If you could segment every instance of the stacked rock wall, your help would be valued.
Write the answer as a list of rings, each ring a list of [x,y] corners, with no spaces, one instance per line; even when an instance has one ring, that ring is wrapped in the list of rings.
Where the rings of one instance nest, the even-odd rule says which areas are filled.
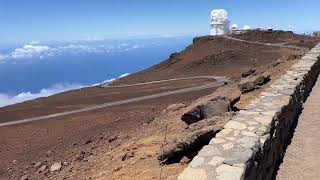
[[[254,180],[267,179],[272,179],[278,165],[281,160],[290,135],[298,117],[302,109],[302,105],[308,96],[320,72],[320,44],[319,44],[309,52],[298,62],[289,69],[286,74],[276,81],[257,98],[235,116],[225,125],[223,130],[218,133],[215,138],[211,140],[209,145],[206,145],[190,163],[188,167],[179,175],[178,179],[183,180],[196,179],[194,180],[216,179],[227,180],[250,179]]]

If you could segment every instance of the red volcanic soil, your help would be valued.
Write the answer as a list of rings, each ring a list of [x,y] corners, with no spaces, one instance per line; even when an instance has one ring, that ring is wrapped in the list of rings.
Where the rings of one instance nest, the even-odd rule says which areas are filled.
[[[0,179],[19,179],[23,176],[27,176],[31,179],[146,179],[159,179],[160,173],[162,178],[175,177],[182,171],[186,164],[177,163],[161,167],[156,157],[159,150],[159,146],[163,143],[164,137],[171,138],[182,136],[181,132],[187,127],[180,119],[183,110],[170,114],[163,112],[169,104],[182,102],[187,105],[191,104],[198,98],[217,92],[216,88],[169,96],[132,103],[34,122],[0,128]],[[289,48],[252,44],[232,40],[221,37],[206,36],[193,39],[193,44],[181,52],[173,54],[170,58],[145,70],[117,80],[112,85],[129,84],[182,77],[215,75],[220,76],[226,76],[231,80],[229,84],[220,88],[222,92],[228,87],[237,88],[242,72],[251,68],[257,68],[256,74],[266,73],[271,74],[271,82],[281,76],[297,59],[303,55],[306,49],[300,50]],[[205,84],[213,80],[201,79],[194,79],[163,83],[121,88],[106,88],[92,87],[63,93],[56,95],[6,107],[0,109],[0,123],[25,118],[82,108],[103,103],[110,102],[162,92]],[[248,32],[248,34],[238,35],[233,37],[257,42],[284,43],[301,47],[311,48],[319,40],[287,32],[264,34],[267,32]],[[259,94],[265,87],[263,89],[242,95],[238,107],[244,106]],[[60,171],[50,172],[50,166],[56,162],[62,162]],[[39,167],[37,162],[47,166],[43,172],[38,173]]]
[[[295,49],[269,46],[236,41],[219,36],[207,36],[203,37],[195,38],[192,45],[191,45],[181,52],[172,54],[169,59],[166,60],[145,70],[120,79],[113,84],[125,84],[143,82],[175,77],[181,77],[199,75],[208,75],[227,76],[231,78],[240,78],[242,72],[249,68],[254,68],[278,61],[279,59],[290,60],[298,58],[301,53]],[[283,43],[294,44],[300,47],[313,46],[319,41],[311,37],[294,34],[290,32],[280,32],[276,31],[272,33],[260,31],[253,31],[239,35],[232,35],[233,37],[254,42]],[[299,39],[305,39],[305,42],[300,42]]]

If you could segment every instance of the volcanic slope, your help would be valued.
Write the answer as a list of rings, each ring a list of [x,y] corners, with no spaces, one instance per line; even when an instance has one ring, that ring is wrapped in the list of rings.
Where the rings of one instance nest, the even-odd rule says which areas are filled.
[[[143,71],[139,72],[118,80],[113,83],[117,85],[144,82],[165,79],[191,76],[208,75],[226,76],[232,79],[240,79],[241,73],[249,68],[255,68],[259,67],[282,60],[284,61],[298,58],[303,52],[313,46],[317,42],[316,39],[308,36],[298,35],[291,32],[279,31],[270,32],[254,31],[245,33],[242,35],[232,35],[232,37],[245,40],[249,40],[254,42],[271,43],[281,43],[301,47],[301,51],[297,51],[297,49],[291,48],[271,46],[266,44],[255,44],[237,41],[221,36],[210,36],[198,37],[193,40],[193,43],[181,52],[172,54],[169,59],[166,60]]]

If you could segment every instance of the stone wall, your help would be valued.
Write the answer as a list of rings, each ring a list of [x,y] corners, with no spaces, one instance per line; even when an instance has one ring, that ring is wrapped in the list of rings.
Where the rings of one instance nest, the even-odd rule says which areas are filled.
[[[264,92],[244,109],[232,118],[208,145],[206,145],[190,163],[188,167],[179,175],[178,180],[197,180],[216,179],[227,180],[250,179],[256,180],[265,179],[272,179],[282,157],[290,135],[298,117],[302,109],[302,105],[308,96],[319,74],[320,68],[320,44],[319,44],[309,52],[287,71],[285,75],[276,81]]]

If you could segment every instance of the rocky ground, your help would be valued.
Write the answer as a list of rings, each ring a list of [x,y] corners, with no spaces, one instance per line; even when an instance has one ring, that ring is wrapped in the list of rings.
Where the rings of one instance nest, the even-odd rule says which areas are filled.
[[[146,70],[121,79],[113,84],[122,84],[180,77],[196,75],[219,75],[227,76],[230,80],[227,84],[217,89],[211,89],[177,95],[104,109],[58,118],[53,118],[45,121],[23,124],[0,128],[0,157],[1,161],[0,170],[0,179],[134,179],[174,179],[186,166],[199,149],[209,141],[236,112],[253,99],[272,82],[281,76],[306,50],[299,51],[285,48],[250,45],[240,42],[235,42],[219,37],[203,37],[195,39],[193,44],[180,53],[172,55],[170,59]],[[83,105],[87,102],[96,103],[101,101],[100,96],[89,96],[81,101],[71,98],[67,101],[68,97],[82,97],[87,95],[86,90],[78,96],[72,96],[70,92],[61,94],[63,104],[57,103],[58,96],[30,103],[34,106],[27,103],[0,109],[3,113],[11,111],[19,117],[19,109],[40,105],[45,106],[49,103],[50,107],[65,106],[72,102],[79,102],[72,105],[77,106]],[[88,89],[87,92],[98,92],[102,94],[105,89]],[[283,35],[282,42],[294,41]],[[33,113],[27,110],[22,116]],[[117,93],[118,98],[122,98],[123,93]],[[35,114],[46,112],[38,109]],[[310,40],[304,42],[310,44]],[[304,43],[303,48],[307,47]]]

